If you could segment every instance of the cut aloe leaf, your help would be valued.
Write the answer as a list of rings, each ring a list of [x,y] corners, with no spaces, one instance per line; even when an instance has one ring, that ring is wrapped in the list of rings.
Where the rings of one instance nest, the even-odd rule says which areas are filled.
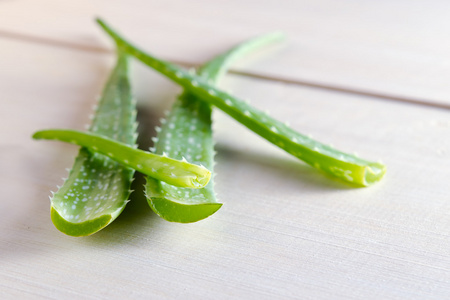
[[[97,152],[106,156],[129,168],[137,170],[144,174],[165,182],[169,184],[181,187],[194,188],[203,188],[209,181],[212,173],[204,167],[189,163],[185,160],[180,161],[170,158],[165,155],[162,156],[134,148],[103,136],[92,133],[73,130],[53,129],[37,131],[33,136],[34,139],[58,140],[78,145],[83,147],[93,152]],[[115,173],[115,170],[110,171]]]
[[[154,151],[158,154],[166,153],[169,157],[180,159],[184,157],[188,160],[204,166],[212,171],[214,163],[214,150],[211,126],[211,106],[190,92],[184,92],[175,102],[166,119],[162,120],[162,124],[155,142]],[[175,187],[149,177],[146,186],[146,192],[150,207],[160,216],[169,221],[186,223],[198,221],[207,217],[216,212],[223,205],[217,202],[212,179],[205,188],[195,190]],[[252,39],[237,46],[207,63],[199,70],[199,76],[214,83],[224,74],[229,64],[246,54],[258,49],[266,45],[283,39],[284,35],[277,32]]]
[[[196,164],[201,164],[212,171],[213,165],[213,145],[211,127],[211,109],[208,104],[198,101],[193,95],[183,94],[175,103],[161,128],[154,146],[157,154],[167,153],[168,156],[177,159],[186,159]],[[149,206],[160,216],[169,221],[186,223],[198,221],[207,217],[219,209],[222,204],[218,203],[215,198],[212,179],[205,188],[195,190],[176,187],[148,176],[146,186],[146,193]]]
[[[217,107],[248,128],[277,146],[314,167],[344,181],[361,186],[368,186],[380,180],[386,172],[386,167],[381,163],[368,161],[351,154],[345,153],[297,132],[285,124],[252,107],[247,103],[228,93],[217,88],[202,77],[190,73],[175,65],[157,58],[141,50],[124,39],[101,20],[97,20],[100,25],[115,41],[118,46],[144,63],[180,85],[186,90],[204,101]]]
[[[73,236],[84,236],[92,234],[100,230],[112,222],[124,209],[130,194],[130,186],[134,172],[131,168],[124,167],[107,157],[100,154],[93,154],[82,148],[76,158],[68,177],[60,188],[51,198],[51,218],[57,229],[66,234]],[[128,77],[128,56],[119,50],[117,63],[104,89],[89,130],[117,140],[129,145],[134,145],[136,140],[136,113],[135,102],[132,97]]]

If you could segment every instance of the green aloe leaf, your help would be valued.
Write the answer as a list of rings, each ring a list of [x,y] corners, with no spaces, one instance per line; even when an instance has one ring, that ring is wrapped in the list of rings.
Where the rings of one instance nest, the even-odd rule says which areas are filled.
[[[92,234],[100,230],[112,222],[123,210],[127,204],[130,193],[130,186],[135,170],[123,166],[103,155],[89,152],[83,147],[76,158],[68,177],[60,188],[51,198],[51,218],[57,229],[66,234],[73,236],[84,236]],[[128,56],[119,50],[117,63],[103,91],[91,125],[89,131],[109,137],[129,145],[134,145],[136,140],[136,113],[135,102],[132,97],[128,77]]]
[[[92,152],[97,152],[110,158],[125,166],[139,171],[144,174],[148,175],[172,185],[190,188],[203,188],[210,180],[211,172],[204,167],[189,163],[185,160],[178,160],[170,158],[165,155],[162,156],[138,149],[97,134],[73,130],[55,129],[37,131],[32,137],[36,139],[58,140],[82,146]]]
[[[166,119],[162,121],[161,128],[157,128],[158,134],[153,151],[158,154],[166,153],[170,157],[178,159],[184,158],[197,164],[203,165],[212,171],[214,163],[214,150],[211,126],[211,106],[186,90],[176,101]],[[160,216],[169,221],[186,223],[199,221],[209,216],[218,210],[223,205],[217,202],[212,179],[207,186],[201,189],[190,189],[176,187],[149,177],[146,186],[147,199],[152,209]],[[279,33],[272,33],[248,41],[238,45],[207,63],[199,70],[198,75],[212,83],[217,81],[225,72],[229,64],[244,55],[271,43],[281,40],[284,36]]]
[[[318,169],[347,182],[361,186],[368,186],[380,180],[386,172],[386,166],[378,162],[372,162],[338,150],[295,131],[284,123],[276,120],[247,103],[228,93],[219,89],[200,76],[190,73],[175,65],[157,58],[141,50],[127,41],[101,20],[96,20],[100,25],[114,40],[121,49],[134,56],[145,64],[159,72],[183,87],[187,91],[195,95],[202,100],[217,107],[251,130],[280,148]]]

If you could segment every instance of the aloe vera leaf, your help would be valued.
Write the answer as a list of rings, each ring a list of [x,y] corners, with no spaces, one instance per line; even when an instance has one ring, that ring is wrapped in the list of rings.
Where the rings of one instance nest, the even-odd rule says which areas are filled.
[[[203,165],[212,171],[214,163],[214,150],[211,126],[211,108],[209,104],[200,100],[193,94],[186,92],[178,97],[166,119],[162,120],[161,128],[157,128],[158,134],[155,140],[154,152],[160,154],[164,152],[170,157],[180,159],[185,157],[190,161]],[[198,221],[207,217],[216,212],[223,204],[217,203],[212,180],[202,189],[194,189],[178,188],[164,183],[152,178],[148,178],[146,186],[147,199],[152,209],[161,217],[169,221],[185,223]],[[246,41],[236,46],[203,65],[198,72],[200,76],[212,82],[216,81],[225,73],[227,66],[237,59],[268,44],[282,40],[285,36],[280,33],[272,33]]]
[[[128,145],[103,136],[88,132],[83,132],[74,130],[54,129],[37,131],[33,136],[34,139],[38,139],[57,140],[74,144],[81,146],[94,153],[97,152],[106,156],[129,168],[137,170],[144,174],[165,182],[172,185],[190,188],[203,188],[209,181],[212,173],[204,167],[189,163],[185,160],[178,160],[134,148]],[[109,172],[116,172],[114,170]]]
[[[130,193],[130,187],[134,170],[124,167],[103,155],[90,153],[83,147],[76,158],[68,177],[60,188],[51,198],[51,218],[56,228],[66,234],[73,236],[84,236],[92,234],[100,230],[112,222],[122,211],[125,207]],[[131,96],[130,85],[128,78],[128,56],[123,52],[119,51],[116,65],[105,86],[89,130],[118,140],[129,145],[134,145],[136,140],[136,113],[135,102]]]
[[[316,168],[342,180],[360,186],[368,186],[377,182],[383,177],[386,171],[386,166],[379,162],[368,161],[351,154],[345,153],[297,132],[285,124],[254,108],[249,104],[228,93],[217,88],[204,79],[188,72],[168,62],[158,59],[134,46],[113,30],[101,20],[96,20],[100,25],[115,41],[119,47],[135,57],[145,64],[159,72],[183,87],[188,91],[204,101],[217,107],[251,130],[287,152]]]
[[[160,154],[164,152],[170,157],[177,159],[185,158],[197,164],[201,164],[212,171],[213,165],[213,145],[211,127],[211,108],[207,103],[198,101],[194,95],[184,93],[175,102],[155,141],[154,149],[155,153]],[[159,216],[169,221],[186,223],[198,221],[207,217],[219,209],[222,204],[218,203],[215,198],[212,180],[203,188],[197,190],[176,187],[148,176],[146,186],[146,194],[149,205]]]

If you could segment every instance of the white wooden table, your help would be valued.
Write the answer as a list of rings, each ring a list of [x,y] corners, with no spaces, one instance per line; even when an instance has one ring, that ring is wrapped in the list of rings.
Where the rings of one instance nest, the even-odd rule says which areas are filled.
[[[448,1],[236,1],[143,1],[110,1],[2,0],[0,4],[0,191],[0,299],[7,299],[330,299],[450,299],[450,22]],[[162,57],[186,65],[198,65],[243,39],[279,28],[290,36],[286,45],[241,63],[220,84],[280,119],[289,121],[294,128],[343,149],[373,160],[381,159],[389,166],[385,180],[369,188],[354,188],[325,176],[279,150],[219,112],[215,112],[215,136],[217,143],[216,189],[223,207],[208,219],[192,224],[175,224],[162,220],[150,210],[139,188],[118,220],[98,233],[84,238],[69,237],[56,230],[50,220],[48,194],[60,184],[79,149],[62,143],[33,141],[30,136],[36,130],[46,128],[84,128],[94,102],[114,62],[111,43],[93,22],[94,16],[102,16],[137,44]],[[135,61],[132,74],[139,105],[140,132],[149,139],[164,109],[169,107],[180,88]]]

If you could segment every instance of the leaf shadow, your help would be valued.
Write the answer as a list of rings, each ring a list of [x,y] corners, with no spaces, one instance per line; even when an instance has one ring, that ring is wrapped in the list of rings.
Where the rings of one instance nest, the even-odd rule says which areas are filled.
[[[355,189],[360,187],[335,178],[327,173],[318,170],[304,163],[293,157],[273,156],[264,153],[253,151],[241,151],[220,143],[217,143],[215,147],[218,153],[218,160],[227,161],[233,161],[234,164],[241,166],[248,166],[248,168],[259,168],[262,172],[271,174],[279,182],[286,185],[298,185],[302,188],[307,187],[311,190],[323,191],[348,190]]]

